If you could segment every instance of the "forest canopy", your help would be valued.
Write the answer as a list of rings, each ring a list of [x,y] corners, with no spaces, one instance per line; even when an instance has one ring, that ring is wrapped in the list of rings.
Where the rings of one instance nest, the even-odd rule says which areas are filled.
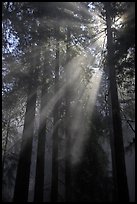
[[[2,202],[20,201],[29,202],[92,202],[135,201],[135,101],[135,2],[2,2]]]

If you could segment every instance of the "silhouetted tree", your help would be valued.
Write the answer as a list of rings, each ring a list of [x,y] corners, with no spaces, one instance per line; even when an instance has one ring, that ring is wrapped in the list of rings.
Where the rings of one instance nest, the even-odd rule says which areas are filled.
[[[52,174],[51,191],[51,201],[53,202],[57,202],[58,200],[58,156],[59,134],[58,129],[59,111],[59,99],[55,104],[53,112],[54,122],[53,132],[52,139]],[[57,26],[55,27],[56,45],[56,56],[55,71],[55,75],[54,90],[55,95],[58,92],[59,88],[59,27]]]
[[[113,157],[114,155],[114,161],[115,166],[114,167],[115,173],[114,175],[116,176],[115,181],[116,194],[115,197],[117,201],[127,201],[129,200],[128,191],[125,162],[124,153],[124,148],[122,131],[122,127],[120,115],[120,110],[118,98],[115,69],[113,61],[114,52],[113,47],[113,42],[111,26],[111,6],[110,2],[105,4],[106,12],[107,34],[107,48],[108,54],[107,58],[108,62],[109,76],[111,100],[112,110],[113,130],[113,134],[111,135],[115,138],[113,138],[114,152]]]
[[[27,202],[28,196],[29,181],[30,171],[31,160],[32,144],[34,132],[34,128],[35,112],[36,105],[37,91],[37,77],[38,71],[37,73],[36,68],[30,70],[30,79],[28,85],[28,93],[27,97],[26,110],[24,122],[24,128],[22,137],[22,141],[21,150],[19,158],[17,172],[15,185],[14,196],[14,201],[18,201],[23,200],[21,201]],[[35,64],[32,65],[35,66]]]

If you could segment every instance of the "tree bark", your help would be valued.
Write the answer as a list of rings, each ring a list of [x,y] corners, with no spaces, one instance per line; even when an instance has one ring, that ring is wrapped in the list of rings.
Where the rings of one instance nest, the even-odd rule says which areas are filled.
[[[111,6],[110,2],[106,2],[105,4],[106,12],[107,34],[107,42],[108,60],[107,58],[108,63],[110,83],[111,100],[112,112],[113,132],[112,136],[115,137],[111,140],[115,143],[113,143],[114,158],[115,162],[114,161],[115,167],[115,174],[116,178],[114,178],[116,182],[116,193],[115,198],[116,196],[116,201],[129,201],[128,189],[126,171],[125,161],[124,148],[123,140],[122,127],[121,119],[120,114],[120,108],[118,98],[117,88],[116,79],[116,75],[115,68],[113,60],[114,53],[113,46],[113,42],[111,24]]]
[[[18,163],[16,179],[14,193],[14,199],[13,197],[14,202],[19,202],[19,201],[23,202],[27,202],[28,198],[29,180],[30,173],[31,155],[32,149],[32,145],[34,130],[35,111],[36,103],[36,95],[37,97],[36,88],[36,79],[37,75],[35,72],[31,71],[30,75],[32,80],[30,80],[29,84],[27,97],[26,110],[24,124],[24,128],[22,138],[21,150]]]

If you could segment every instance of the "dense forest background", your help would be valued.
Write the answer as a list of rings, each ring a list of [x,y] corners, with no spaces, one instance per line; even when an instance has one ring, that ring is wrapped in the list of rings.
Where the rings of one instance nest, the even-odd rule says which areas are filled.
[[[135,2],[2,2],[2,9],[2,202],[20,201],[29,202],[92,202],[135,201]]]

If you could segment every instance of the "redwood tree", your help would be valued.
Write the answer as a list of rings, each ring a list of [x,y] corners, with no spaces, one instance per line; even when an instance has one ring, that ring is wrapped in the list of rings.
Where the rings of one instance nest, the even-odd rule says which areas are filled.
[[[114,157],[115,173],[115,182],[116,196],[115,194],[116,201],[129,201],[128,189],[126,171],[125,163],[124,148],[123,140],[122,127],[120,113],[120,109],[119,105],[117,88],[116,77],[115,67],[113,61],[114,54],[113,43],[112,31],[111,27],[112,23],[111,14],[111,5],[110,1],[105,3],[106,13],[107,35],[107,48],[108,54],[107,59],[108,63],[109,75],[110,91],[111,97],[112,115],[113,129],[112,140],[114,143],[112,144],[114,153],[113,152]]]
[[[36,80],[37,82],[37,73],[36,69],[31,69],[29,77],[28,86],[28,92],[27,97],[26,110],[24,122],[24,128],[22,138],[21,150],[18,163],[16,179],[14,192],[14,196],[13,200],[16,202],[20,201],[27,202],[28,197],[29,181],[30,171],[31,159],[32,145],[34,130],[34,126],[35,112],[36,104],[37,92],[36,94],[37,85]]]

